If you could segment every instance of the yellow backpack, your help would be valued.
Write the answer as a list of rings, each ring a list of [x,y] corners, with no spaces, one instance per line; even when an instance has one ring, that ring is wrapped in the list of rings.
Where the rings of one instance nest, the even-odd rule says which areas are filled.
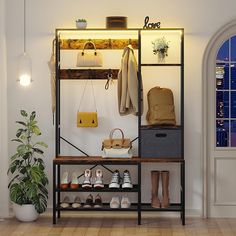
[[[148,111],[146,117],[147,120],[150,125],[176,125],[175,113],[174,102],[173,94],[171,90],[167,88],[160,88],[159,86],[153,87],[155,88],[150,89],[147,95],[148,105]]]

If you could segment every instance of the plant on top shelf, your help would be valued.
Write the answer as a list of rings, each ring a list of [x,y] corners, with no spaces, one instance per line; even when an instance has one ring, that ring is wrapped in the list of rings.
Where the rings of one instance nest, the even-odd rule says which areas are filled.
[[[154,39],[156,40],[152,41],[153,47],[153,51],[154,55],[158,55],[158,61],[160,62],[164,62],[166,56],[168,56],[169,42],[170,41],[167,41],[165,37],[161,37],[163,38]]]
[[[86,19],[77,19],[76,22],[76,27],[79,29],[85,29],[87,27],[87,23]]]
[[[36,119],[35,121],[36,113],[34,110],[29,116],[25,110],[21,110],[21,116],[23,117],[23,121],[17,121],[15,122],[21,126],[16,133],[16,138],[11,140],[20,144],[16,147],[16,152],[11,158],[10,164],[8,172],[12,174],[12,178],[8,186],[10,190],[10,198],[13,203],[20,205],[26,205],[31,204],[39,214],[44,212],[47,206],[48,192],[47,187],[48,183],[48,179],[45,172],[45,166],[43,158],[44,151],[40,148],[47,148],[47,144],[43,142],[36,142],[34,139],[42,134],[37,124]]]
[[[77,19],[76,22],[87,22],[86,19]]]

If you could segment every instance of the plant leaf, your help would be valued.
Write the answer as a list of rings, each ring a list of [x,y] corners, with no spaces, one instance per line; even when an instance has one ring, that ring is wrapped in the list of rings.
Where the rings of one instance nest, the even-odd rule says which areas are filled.
[[[48,148],[48,145],[46,143],[42,142],[37,142],[37,144],[36,142],[34,146],[39,145],[43,147]]]
[[[41,135],[41,132],[39,128],[37,127],[39,126],[33,126],[32,129],[33,133],[38,136]]]
[[[24,126],[26,126],[26,123],[21,121],[17,121],[15,122]]]
[[[28,115],[26,111],[25,110],[21,110],[20,112],[23,117],[27,117]]]
[[[42,154],[44,153],[41,149],[35,148],[32,149],[37,153]]]
[[[22,143],[24,142],[20,139],[13,139],[10,141],[13,141]]]
[[[14,178],[11,178],[13,179],[9,182],[8,187],[9,188],[12,184],[15,179],[19,177],[19,173],[18,175],[14,176]]]
[[[14,161],[17,157],[18,159],[18,153],[17,153],[11,157],[11,161]]]
[[[21,135],[23,131],[24,133],[24,129],[18,129],[16,133],[16,137],[19,138]]]
[[[42,178],[44,174],[44,172],[38,167],[40,166],[34,166],[30,168],[30,174],[32,181],[37,182],[35,183],[40,183]]]
[[[33,121],[34,120],[36,116],[36,112],[34,111],[33,111],[30,116],[30,121]]]

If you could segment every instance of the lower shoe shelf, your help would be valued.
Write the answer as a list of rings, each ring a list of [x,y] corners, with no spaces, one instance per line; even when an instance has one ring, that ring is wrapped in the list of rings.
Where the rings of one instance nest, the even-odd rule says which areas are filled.
[[[89,208],[88,207],[84,208],[82,203],[82,206],[78,208],[74,208],[70,206],[71,207],[63,208],[59,206],[58,205],[57,210],[64,211],[137,211],[137,204],[132,204],[130,208],[110,208],[110,204],[108,203],[103,203],[102,207],[93,207],[93,206]]]
[[[56,192],[138,192],[139,188],[138,189],[138,185],[133,185],[133,188],[109,188],[109,185],[104,185],[104,188],[84,188],[80,187],[76,189],[67,188],[65,189],[56,188]]]
[[[103,206],[98,208],[93,207],[87,208],[83,207],[83,203],[82,206],[78,208],[74,208],[70,206],[66,208],[63,208],[59,206],[57,206],[56,210],[59,211],[59,210],[62,211],[137,211],[138,209],[138,204],[132,204],[130,208],[110,208],[110,204],[108,203],[103,203]],[[142,203],[141,206],[141,211],[159,211],[163,212],[167,211],[174,211],[178,212],[182,211],[182,207],[180,203],[170,203],[169,207],[165,208],[153,208],[150,203]],[[72,205],[72,204],[73,203],[69,204]]]
[[[142,211],[182,211],[182,205],[179,203],[170,203],[170,205],[166,208],[154,208],[150,205],[152,204],[146,203],[142,203],[141,208]]]

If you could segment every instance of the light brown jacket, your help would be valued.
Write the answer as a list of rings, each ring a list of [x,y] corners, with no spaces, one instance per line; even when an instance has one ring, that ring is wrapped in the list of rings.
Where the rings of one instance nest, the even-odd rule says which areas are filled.
[[[134,54],[134,50],[130,44],[129,46],[125,47],[123,53],[121,63],[121,68],[118,74],[118,107],[120,115],[126,115],[131,114],[138,115],[138,67],[136,59]]]

